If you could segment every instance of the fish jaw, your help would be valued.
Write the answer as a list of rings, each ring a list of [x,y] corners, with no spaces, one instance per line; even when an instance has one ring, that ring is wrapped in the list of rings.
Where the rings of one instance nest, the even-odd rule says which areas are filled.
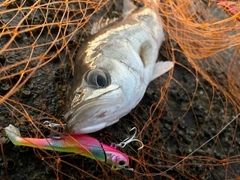
[[[96,93],[96,90],[92,93],[84,97],[84,99],[68,112],[65,114],[65,118],[69,120],[67,124],[67,131],[76,134],[85,134],[94,132],[102,129],[118,121],[119,119],[119,115],[121,107],[123,101],[121,89],[116,86],[112,88],[108,88],[108,92],[105,88],[105,93],[101,92]]]

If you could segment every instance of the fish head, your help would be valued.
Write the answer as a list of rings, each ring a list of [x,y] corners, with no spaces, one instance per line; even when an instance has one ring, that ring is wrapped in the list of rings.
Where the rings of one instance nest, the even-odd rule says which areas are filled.
[[[105,45],[95,58],[88,56],[83,57],[82,66],[80,66],[78,60],[75,64],[75,72],[73,80],[73,85],[69,94],[70,98],[68,111],[65,115],[65,119],[67,120],[66,128],[68,132],[76,134],[85,134],[95,132],[115,123],[122,117],[129,113],[139,102],[142,98],[150,81],[171,69],[172,65],[172,62],[153,63],[146,68],[142,62],[142,60],[138,53],[130,49],[129,43],[121,42],[115,44],[115,46]],[[110,50],[112,47],[117,48],[119,51]],[[84,73],[79,70],[85,70]]]
[[[132,101],[132,97],[136,87],[136,79],[134,75],[126,69],[128,68],[123,65],[119,64],[120,65],[114,64],[108,66],[104,64],[100,67],[97,66],[86,71],[82,76],[83,77],[76,76],[73,81],[81,81],[80,86],[76,87],[70,92],[72,97],[70,100],[70,105],[69,110],[64,116],[67,121],[66,127],[68,132],[78,134],[82,134],[91,133],[100,130],[117,122],[120,118],[128,113],[133,107]],[[138,98],[140,101],[141,97]]]

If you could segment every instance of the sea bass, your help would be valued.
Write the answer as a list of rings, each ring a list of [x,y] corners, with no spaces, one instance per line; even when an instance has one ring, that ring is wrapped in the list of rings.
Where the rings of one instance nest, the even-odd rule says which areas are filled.
[[[67,121],[66,128],[68,132],[78,134],[83,134],[95,132],[113,124],[119,121],[119,119],[131,111],[139,102],[143,96],[149,83],[154,79],[171,69],[173,65],[172,61],[156,62],[160,47],[164,39],[164,35],[162,23],[158,11],[157,1],[149,1],[149,4],[142,8],[138,8],[129,0],[124,0],[123,18],[109,24],[104,27],[99,23],[94,25],[94,34],[87,43],[81,46],[76,56],[74,70],[73,83],[69,92],[67,106],[68,111],[64,116]]]

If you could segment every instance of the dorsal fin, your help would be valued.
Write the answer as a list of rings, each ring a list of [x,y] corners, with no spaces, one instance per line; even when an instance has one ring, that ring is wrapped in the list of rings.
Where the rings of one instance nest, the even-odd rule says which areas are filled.
[[[117,18],[110,19],[108,18],[104,19],[103,17],[101,18],[100,19],[100,20],[94,23],[93,24],[90,34],[92,35],[95,34],[105,27],[114,22],[119,19]]]
[[[94,23],[93,24],[90,34],[92,35],[95,34],[105,27],[119,19],[120,18],[115,18],[111,19],[107,18],[105,20],[102,16],[102,18],[100,18],[100,20]],[[132,1],[130,0],[124,0],[123,5],[123,16],[125,17],[129,14],[135,9],[136,9],[136,7]]]
[[[126,16],[126,15],[131,13],[135,8],[136,10],[136,7],[132,1],[130,0],[124,0],[123,5],[123,15]]]

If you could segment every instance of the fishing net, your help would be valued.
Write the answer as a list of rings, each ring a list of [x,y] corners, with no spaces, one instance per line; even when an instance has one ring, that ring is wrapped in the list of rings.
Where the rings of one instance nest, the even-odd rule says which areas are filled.
[[[240,112],[240,0],[161,0],[159,4],[159,12],[162,19],[166,34],[165,41],[160,51],[160,59],[173,61],[175,65],[173,69],[150,84],[142,101],[130,114],[122,118],[120,122],[90,135],[107,144],[117,143],[130,136],[129,131],[134,125],[138,130],[138,138],[145,144],[144,148],[138,151],[139,144],[133,143],[121,150],[130,156],[130,166],[134,171],[126,170],[114,171],[106,164],[77,155],[22,147],[15,147],[8,140],[1,130],[0,179],[146,179],[238,179],[240,175],[240,127],[236,118],[224,131],[190,156],[187,156],[216,134]],[[62,122],[67,89],[74,73],[72,69],[76,52],[82,42],[86,41],[94,22],[102,18],[114,18],[122,16],[123,1],[74,0],[70,1],[33,0],[0,0],[0,126],[2,130],[11,123],[20,129],[22,136],[44,138],[49,135],[51,129],[44,126],[43,121]],[[138,2],[139,7],[143,4]]]

